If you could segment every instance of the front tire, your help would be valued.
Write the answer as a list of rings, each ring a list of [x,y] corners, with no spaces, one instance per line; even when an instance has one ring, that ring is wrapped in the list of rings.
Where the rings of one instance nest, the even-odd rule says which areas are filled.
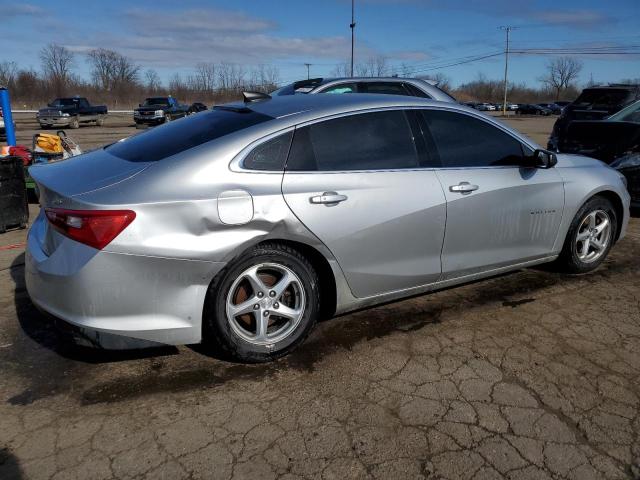
[[[562,251],[557,261],[562,270],[575,274],[586,273],[594,270],[604,261],[616,239],[617,231],[617,215],[613,204],[606,197],[596,196],[586,202],[576,214],[569,229]]]
[[[254,363],[270,361],[287,354],[303,342],[313,328],[318,318],[320,304],[318,276],[310,262],[296,250],[282,244],[270,243],[256,247],[225,268],[210,285],[205,306],[203,322],[203,337],[208,343],[218,346],[227,357],[242,362]]]

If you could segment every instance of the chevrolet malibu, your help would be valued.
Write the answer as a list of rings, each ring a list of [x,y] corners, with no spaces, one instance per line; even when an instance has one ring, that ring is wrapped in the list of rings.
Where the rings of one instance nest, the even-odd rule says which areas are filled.
[[[73,329],[80,338],[108,349],[134,345],[187,344],[205,341],[231,358],[248,362],[268,361],[291,351],[305,339],[318,319],[546,262],[570,273],[585,273],[597,268],[626,230],[630,200],[621,175],[599,161],[575,155],[552,154],[499,122],[461,105],[405,96],[365,95],[246,96],[245,102],[226,105],[171,123],[64,162],[32,167],[30,171],[38,186],[42,208],[29,233],[26,261],[26,284],[33,303]]]

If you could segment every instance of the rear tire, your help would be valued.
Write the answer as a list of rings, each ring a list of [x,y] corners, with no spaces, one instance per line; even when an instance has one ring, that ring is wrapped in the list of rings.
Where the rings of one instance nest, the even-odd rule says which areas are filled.
[[[289,353],[304,341],[313,328],[319,315],[320,303],[318,276],[310,262],[298,251],[280,243],[270,243],[255,247],[232,263],[219,273],[209,287],[203,318],[203,337],[205,342],[220,348],[225,357],[241,362],[254,363],[271,361]]]
[[[96,121],[96,125],[100,127],[104,125],[105,120],[104,117],[101,116],[100,115]]]
[[[561,254],[556,262],[560,269],[568,273],[579,274],[593,271],[604,261],[616,239],[618,225],[616,212],[612,203],[606,197],[596,196],[586,202],[577,212],[570,226]]]

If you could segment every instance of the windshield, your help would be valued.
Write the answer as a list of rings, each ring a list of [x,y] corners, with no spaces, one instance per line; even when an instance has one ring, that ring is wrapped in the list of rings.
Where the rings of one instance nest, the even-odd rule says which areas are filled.
[[[596,109],[612,109],[624,105],[629,101],[630,93],[627,89],[616,89],[608,88],[606,89],[587,89],[583,91],[573,104],[574,107]]]
[[[57,106],[55,107],[62,106],[72,106],[76,104],[78,100],[76,99],[69,99],[59,98],[54,100],[51,104],[53,106]]]
[[[248,109],[239,111],[222,107],[204,112],[187,117],[136,135],[115,143],[105,148],[106,151],[115,156],[133,162],[147,162],[158,161],[229,134],[273,119],[273,117],[258,113]]]
[[[636,102],[630,105],[619,112],[609,117],[607,120],[612,121],[624,121],[629,122],[640,123],[640,101],[636,101]]]
[[[149,98],[145,99],[144,106],[164,106],[169,105],[169,103],[168,98],[164,97],[158,97],[156,98]]]

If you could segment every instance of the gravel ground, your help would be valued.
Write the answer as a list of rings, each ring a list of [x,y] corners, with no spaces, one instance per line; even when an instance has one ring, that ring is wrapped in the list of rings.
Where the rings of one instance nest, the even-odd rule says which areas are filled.
[[[593,274],[582,276],[561,275],[544,269],[532,269],[323,321],[300,350],[274,364],[251,366],[228,363],[218,359],[216,352],[195,346],[109,353],[80,348],[68,343],[30,303],[23,283],[23,230],[0,235],[0,479],[173,479],[368,478],[391,479],[640,479],[640,219],[633,218],[627,237],[615,246],[606,262]],[[110,120],[105,129],[86,127],[73,132],[79,141],[93,146],[134,129]],[[552,119],[509,120],[536,140],[547,135]]]

